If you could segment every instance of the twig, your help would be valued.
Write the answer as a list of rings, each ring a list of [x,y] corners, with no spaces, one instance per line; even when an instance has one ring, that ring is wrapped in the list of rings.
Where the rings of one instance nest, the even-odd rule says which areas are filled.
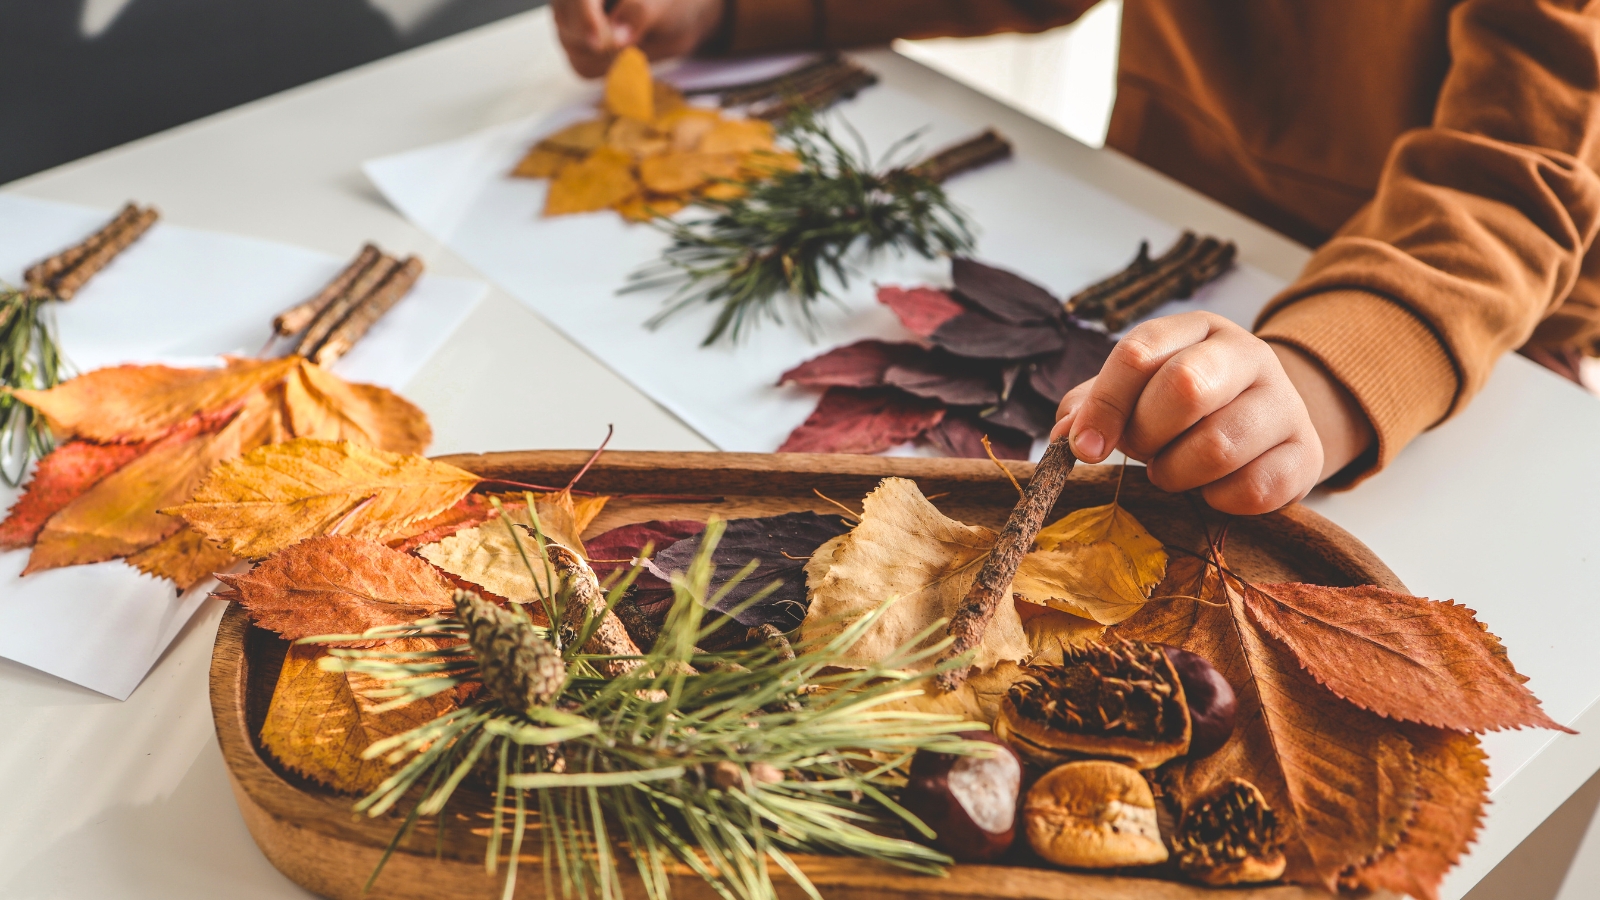
[[[422,274],[424,266],[420,259],[414,256],[409,256],[392,269],[382,282],[365,296],[356,301],[354,306],[310,356],[313,362],[326,366],[337,360],[350,350],[382,316],[410,291]]]
[[[599,623],[582,649],[587,654],[622,657],[641,657],[641,652],[621,622],[609,607],[593,570],[576,552],[558,543],[548,542],[544,545],[547,557],[557,571],[564,576],[571,595],[563,613],[561,626],[566,635],[563,644],[581,634],[589,621],[597,619]],[[599,666],[606,676],[614,678],[631,672],[644,664],[642,658],[605,660]]]
[[[993,452],[990,440],[986,433],[981,438],[981,443],[988,457],[1009,481],[1017,491],[1020,497],[1026,496],[1020,484],[1012,473],[996,456]]]
[[[381,251],[374,245],[368,242],[349,265],[314,296],[279,314],[273,320],[273,330],[278,336],[290,337],[304,330],[328,304],[347,291],[359,276],[379,258]]]
[[[608,424],[608,433],[599,446],[563,489],[570,493],[576,484],[590,468],[600,457],[614,434],[614,424]]]
[[[398,261],[386,255],[381,256],[355,279],[348,290],[335,298],[318,313],[306,330],[296,348],[295,353],[309,359],[351,310],[382,283],[399,265]]]
[[[978,135],[940,150],[919,163],[911,167],[910,171],[938,183],[943,183],[956,175],[983,167],[1010,157],[1013,151],[1012,144],[993,129],[988,129]]]
[[[1076,462],[1066,438],[1062,436],[1049,445],[1021,499],[1012,512],[961,605],[949,623],[948,634],[954,639],[941,658],[941,662],[948,662],[978,647],[1001,602],[1009,599],[1009,591],[1022,557],[1032,545],[1047,515],[1055,504]],[[938,683],[947,691],[954,690],[966,680],[967,670],[958,666],[938,675]]]

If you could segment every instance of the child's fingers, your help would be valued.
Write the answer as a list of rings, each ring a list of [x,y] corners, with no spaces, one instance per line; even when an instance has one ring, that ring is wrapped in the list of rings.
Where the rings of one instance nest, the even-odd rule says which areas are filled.
[[[1301,439],[1297,438],[1279,444],[1261,455],[1243,468],[1203,488],[1200,492],[1208,504],[1219,511],[1239,515],[1257,515],[1273,511],[1302,498],[1314,487],[1321,464],[1320,453],[1316,453]]]
[[[1187,313],[1153,320],[1136,327],[1115,346],[1087,394],[1076,410],[1070,433],[1073,452],[1082,461],[1097,463],[1105,459],[1118,444],[1143,390],[1158,370],[1179,351],[1206,339],[1223,319],[1207,313]]]
[[[1139,398],[1119,446],[1135,458],[1150,460],[1199,422],[1233,402],[1265,377],[1267,364],[1277,365],[1269,347],[1240,330],[1218,333],[1173,355],[1152,377]]]
[[[584,77],[597,77],[604,74],[615,49],[612,42],[611,27],[606,18],[602,0],[553,0],[552,9],[559,38],[575,70]]]
[[[1075,387],[1064,396],[1058,405],[1056,416],[1056,422],[1048,438],[1053,441],[1068,434],[1072,425],[1077,410],[1093,388],[1095,379],[1091,378]]]
[[[641,0],[621,0],[613,10],[609,16],[611,37],[617,48],[635,43],[648,33],[650,27],[659,16],[658,4]]]
[[[1299,432],[1298,421],[1282,414],[1285,404],[1276,386],[1256,386],[1248,389],[1223,408],[1210,415],[1160,450],[1148,463],[1150,481],[1168,492],[1183,492],[1221,480],[1241,469]]]

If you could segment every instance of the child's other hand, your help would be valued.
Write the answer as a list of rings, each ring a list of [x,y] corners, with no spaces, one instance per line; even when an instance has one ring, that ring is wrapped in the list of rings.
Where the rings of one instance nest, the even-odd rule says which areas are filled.
[[[579,75],[591,78],[604,75],[616,53],[626,46],[636,45],[652,59],[670,58],[690,54],[715,32],[724,14],[724,0],[622,0],[607,14],[604,0],[552,0],[551,4],[559,38],[573,68]]]
[[[1174,493],[1199,488],[1207,503],[1220,511],[1237,514],[1263,514],[1303,498],[1315,485],[1357,457],[1372,441],[1372,430],[1352,398],[1313,361],[1293,349],[1263,341],[1224,318],[1204,311],[1154,319],[1135,328],[1117,344],[1098,376],[1072,390],[1061,401],[1052,438],[1069,433],[1075,456],[1088,463],[1102,462],[1114,449],[1147,464],[1150,482]]]

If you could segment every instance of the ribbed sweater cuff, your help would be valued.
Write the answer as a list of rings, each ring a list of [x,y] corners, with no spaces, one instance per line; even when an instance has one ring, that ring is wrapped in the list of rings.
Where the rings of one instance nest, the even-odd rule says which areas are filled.
[[[1273,311],[1255,329],[1260,338],[1289,345],[1313,357],[1352,394],[1376,432],[1377,446],[1327,482],[1330,487],[1350,487],[1385,467],[1415,436],[1447,417],[1460,385],[1456,369],[1438,337],[1416,316],[1394,301],[1361,290],[1336,290],[1304,296]]]
[[[823,45],[824,8],[821,0],[733,0],[728,11],[734,21],[726,52],[733,55],[815,48]]]

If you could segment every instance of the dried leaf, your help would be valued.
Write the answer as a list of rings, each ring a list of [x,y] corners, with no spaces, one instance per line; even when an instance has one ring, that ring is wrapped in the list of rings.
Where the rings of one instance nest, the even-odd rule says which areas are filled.
[[[190,501],[166,510],[237,556],[256,559],[338,526],[341,534],[384,540],[404,533],[410,525],[438,514],[461,500],[480,479],[472,473],[418,456],[384,452],[349,443],[300,439],[258,449],[213,470]]]
[[[674,198],[666,198],[655,196],[635,195],[617,206],[616,211],[625,219],[631,222],[647,222],[659,217],[670,216],[686,207],[685,201]]]
[[[644,122],[649,122],[655,118],[653,82],[647,57],[637,47],[629,46],[623,48],[615,58],[606,77],[605,86],[605,106],[613,115],[629,117]]]
[[[671,195],[688,193],[713,180],[734,178],[739,173],[739,155],[728,153],[689,152],[670,152],[643,159],[640,164],[640,181],[646,189],[654,193]]]
[[[804,511],[765,517],[727,520],[726,527],[710,558],[713,568],[708,597],[725,591],[712,607],[749,628],[770,624],[785,632],[794,631],[805,617],[807,608],[806,565],[819,546],[851,529],[841,516]],[[657,551],[646,566],[659,579],[668,580],[671,573],[685,571],[701,550],[701,535],[692,536]],[[743,610],[735,610],[759,592],[767,590],[776,581],[780,585],[759,602]],[[753,561],[757,567],[731,588],[730,583]]]
[[[1385,717],[1465,732],[1480,732],[1532,726],[1571,732],[1548,716],[1511,664],[1499,639],[1485,630],[1464,606],[1404,595],[1372,586],[1336,588],[1302,584],[1263,584],[1243,590],[1245,606],[1262,629],[1284,643],[1316,680],[1341,698]]]
[[[884,286],[877,289],[877,298],[880,303],[889,306],[905,327],[918,337],[929,338],[946,322],[966,312],[965,308],[943,291],[924,287],[905,289],[892,286]]]
[[[758,151],[771,151],[774,147],[775,132],[771,123],[758,119],[725,119],[716,123],[701,139],[698,150],[703,153],[720,153],[747,154]]]
[[[924,437],[945,455],[958,458],[988,458],[981,439],[987,435],[990,439],[990,448],[998,459],[1025,460],[1029,458],[1034,441],[1031,437],[1008,428],[995,426],[969,414],[947,413],[940,423],[927,431]]]
[[[1036,439],[1047,438],[1054,425],[1056,405],[1042,400],[1027,391],[1015,390],[998,407],[982,412],[980,416],[984,422],[1024,433]]]
[[[618,118],[611,123],[606,132],[605,145],[628,155],[631,159],[636,160],[666,152],[671,147],[667,137],[656,130],[652,124],[629,118]]]
[[[945,412],[941,404],[910,397],[893,390],[858,390],[830,386],[806,421],[794,430],[779,448],[779,452],[806,452],[877,453],[918,437],[942,420]]]
[[[324,671],[317,664],[329,651],[317,646],[293,645],[286,654],[261,732],[261,743],[285,768],[344,793],[365,794],[376,788],[392,771],[382,759],[362,760],[361,754],[373,742],[417,727],[457,707],[455,695],[448,691],[383,713],[371,712],[376,703],[361,695],[384,685],[365,675]],[[440,646],[427,638],[391,642],[390,647],[397,652],[424,650]]]
[[[268,383],[276,382],[300,363],[296,358],[263,361],[230,359],[225,367],[213,369],[126,365],[93,370],[46,391],[18,390],[13,395],[43,413],[57,431],[101,442],[133,442],[158,440],[177,426],[198,415],[231,410]]]
[[[685,539],[699,534],[705,527],[705,523],[693,520],[658,520],[621,526],[601,534],[585,542],[592,568],[603,582],[631,569],[635,559],[645,555],[647,551],[652,554]],[[649,589],[664,589],[669,585],[646,570],[641,570],[634,583],[636,588]]]
[[[620,204],[638,192],[640,188],[632,173],[633,160],[629,154],[609,147],[600,147],[584,160],[565,167],[550,184],[543,214],[549,216],[599,211]]]
[[[1115,344],[1115,340],[1106,334],[1069,324],[1064,333],[1066,346],[1060,351],[1028,365],[1027,385],[1043,399],[1055,404],[1073,388],[1098,374]]]
[[[548,148],[541,144],[530,149],[512,170],[511,176],[535,179],[549,178],[558,174],[566,165],[579,160],[581,156],[560,150]]]
[[[1140,592],[1132,566],[1126,555],[1112,545],[1101,543],[1092,545],[1065,544],[1061,550],[1028,552],[1021,560],[1012,587],[1014,594],[1032,603],[1057,609],[1107,624],[1121,622],[1139,611],[1147,599]]]
[[[185,592],[215,574],[225,571],[237,563],[238,559],[205,539],[185,526],[155,544],[129,556],[127,563],[145,574],[173,581],[180,592]]]
[[[1418,751],[1398,724],[1351,705],[1316,682],[1285,645],[1268,634],[1249,613],[1235,582],[1195,558],[1174,559],[1154,601],[1114,630],[1124,638],[1163,642],[1195,652],[1210,661],[1235,687],[1239,700],[1236,731],[1228,743],[1212,756],[1173,765],[1168,786],[1180,804],[1229,777],[1243,777],[1255,784],[1289,827],[1287,879],[1332,889],[1341,874],[1379,858],[1408,832],[1403,823],[1415,819],[1425,789]],[[1482,797],[1455,812],[1471,819]],[[1458,855],[1465,839],[1445,855]]]
[[[600,146],[604,141],[611,121],[603,117],[572,124],[544,138],[536,145],[536,149],[560,152],[579,157],[585,156]]]
[[[404,537],[390,540],[387,544],[390,548],[404,553],[408,553],[424,545],[437,542],[464,529],[478,526],[496,517],[498,513],[484,494],[469,494],[456,504],[435,516],[415,523],[409,529],[412,533]]]
[[[540,529],[547,540],[553,540],[586,557],[587,555],[581,535],[599,514],[610,498],[605,496],[576,497],[568,491],[533,494]],[[506,507],[506,515],[511,521],[532,531],[534,523],[524,504]]]
[[[417,548],[417,554],[443,571],[469,584],[516,603],[532,603],[548,592],[550,569],[541,558],[535,534],[524,525],[497,519],[479,526],[462,530],[440,542]]]
[[[893,363],[884,372],[883,383],[915,396],[957,406],[984,407],[1001,402],[1001,374],[997,365],[987,361],[968,360],[936,350],[917,354]]]
[[[839,661],[840,666],[859,667],[882,659],[939,620],[953,616],[995,543],[996,532],[984,527],[966,525],[942,515],[909,479],[887,477],[863,501],[862,522],[851,531],[821,546],[806,567],[811,603],[800,632],[805,640],[831,637],[870,611],[894,598],[894,604]],[[975,654],[974,665],[985,672],[1001,662],[1025,660],[1031,652],[1021,620],[1012,604],[1002,604]],[[944,637],[941,629],[925,641],[930,644]]]
[[[780,375],[778,385],[793,384],[810,387],[873,387],[882,385],[885,372],[894,364],[924,352],[920,348],[907,344],[891,343],[873,339],[867,339],[836,348],[802,363]]]
[[[426,416],[418,407],[391,391],[374,385],[348,382],[305,360],[300,360],[298,366],[287,374],[283,385],[289,437],[352,442],[390,452],[415,454],[423,452],[431,442],[432,432]]]
[[[1064,313],[1062,304],[1044,288],[1012,272],[983,264],[969,258],[954,257],[951,264],[952,278],[955,291],[968,301],[1000,321],[1018,325],[1051,322],[1060,319]]]
[[[685,106],[664,114],[658,114],[656,124],[657,129],[670,135],[673,150],[687,152],[698,150],[702,139],[722,118],[716,110]]]
[[[278,414],[266,395],[257,392],[221,430],[196,435],[199,425],[174,431],[143,454],[99,482],[52,516],[39,534],[24,574],[71,565],[92,563],[129,555],[151,546],[177,531],[183,523],[160,513],[163,508],[188,498],[214,466],[264,442],[264,426]]]
[[[1063,330],[1054,324],[1038,325],[1017,325],[1001,322],[977,312],[965,312],[942,323],[929,338],[934,344],[959,356],[992,360],[1021,360],[1059,351],[1066,345]]]
[[[244,574],[219,576],[222,581],[238,591],[239,600],[257,626],[274,631],[289,640],[327,634],[356,634],[377,626],[398,625],[452,611],[452,587],[431,564],[368,539],[331,535],[310,538],[280,551]],[[341,646],[375,646],[379,641],[356,642]]]
[[[74,439],[62,444],[40,460],[25,490],[0,523],[0,550],[16,549],[31,546],[49,518],[106,477],[150,449],[149,443],[117,444],[100,444]]]
[[[1034,542],[1040,550],[1057,550],[1068,544],[1086,545],[1109,544],[1121,550],[1130,561],[1141,596],[1147,597],[1164,576],[1168,558],[1163,546],[1133,515],[1114,501],[1110,504],[1080,509],[1041,529]]]

